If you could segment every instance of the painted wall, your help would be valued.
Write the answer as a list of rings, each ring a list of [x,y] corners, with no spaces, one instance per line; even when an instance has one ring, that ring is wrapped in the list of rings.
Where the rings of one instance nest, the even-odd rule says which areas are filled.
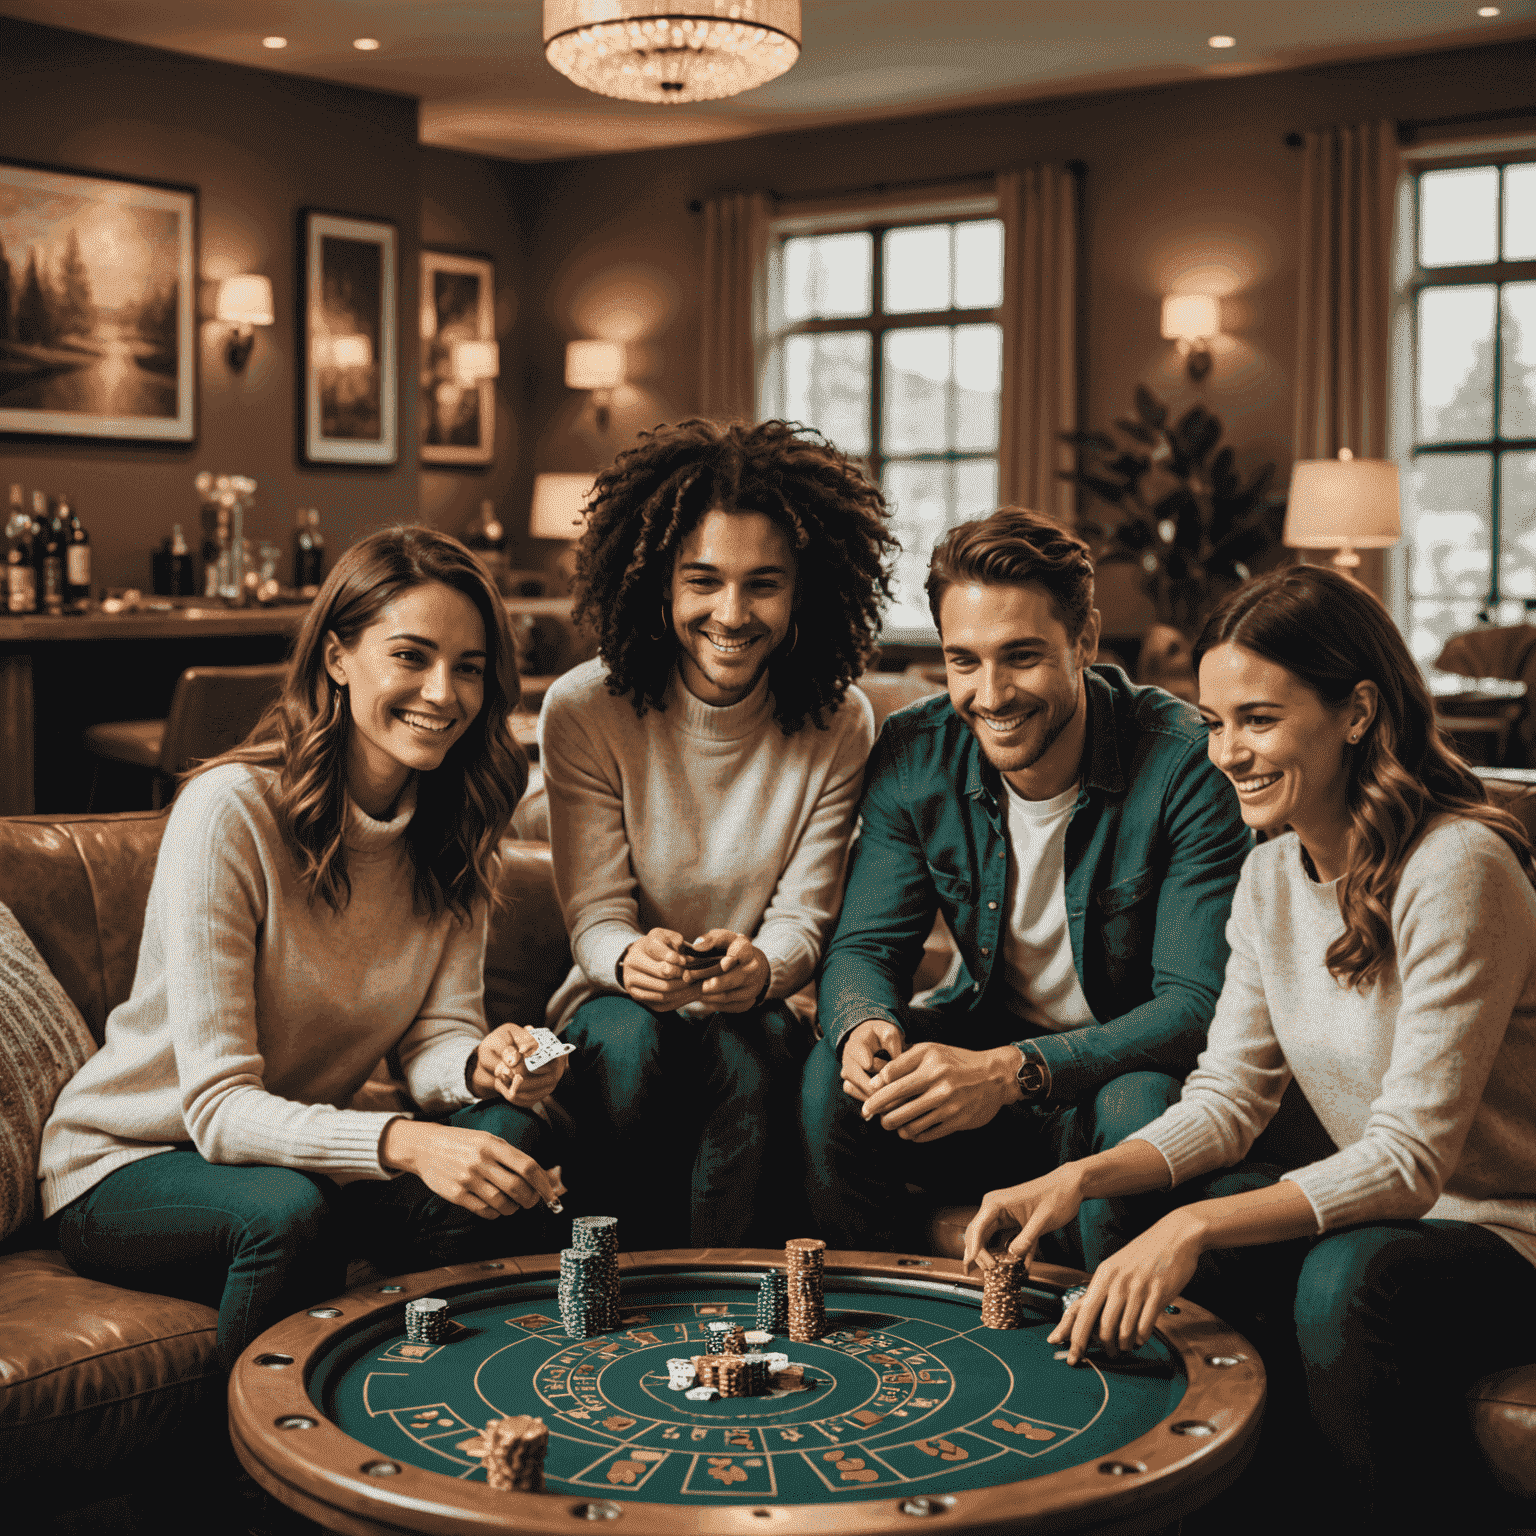
[[[1284,477],[1289,468],[1298,263],[1296,231],[1302,160],[1284,136],[1311,127],[1383,118],[1418,119],[1536,105],[1536,43],[1519,44],[1043,102],[1013,107],[530,167],[534,188],[528,278],[534,387],[525,439],[532,468],[593,469],[643,428],[697,409],[703,230],[689,203],[722,191],[766,188],[791,199],[887,183],[969,177],[1040,160],[1080,160],[1086,164],[1087,422],[1102,428],[1128,409],[1135,384],[1144,382],[1177,407],[1198,397],[1159,332],[1161,298],[1174,289],[1223,293],[1225,338],[1198,396],[1223,419],[1244,471],[1273,459]],[[584,334],[639,341],[643,370],[603,438],[560,379],[564,342]],[[1113,576],[1100,584],[1108,631],[1137,634],[1149,615],[1133,587]]]
[[[193,59],[0,18],[0,158],[193,185],[199,190],[201,276],[210,280],[249,270],[271,277],[277,323],[261,331],[244,374],[231,375],[223,358],[224,327],[199,325],[198,442],[182,447],[0,437],[0,480],[70,494],[93,538],[96,585],[149,585],[149,550],[180,520],[193,537],[197,507],[191,479],[200,468],[249,474],[261,487],[247,532],[289,548],[294,507],[317,505],[333,548],[382,523],[416,517],[419,489],[416,451],[418,251],[422,201],[415,100]],[[397,226],[401,267],[399,385],[402,454],[396,467],[376,470],[302,466],[296,458],[297,216],[307,206],[391,221]]]

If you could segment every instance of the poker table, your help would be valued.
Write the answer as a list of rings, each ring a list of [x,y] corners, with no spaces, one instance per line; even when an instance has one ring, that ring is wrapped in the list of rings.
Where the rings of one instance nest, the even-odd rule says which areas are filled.
[[[709,1323],[727,1318],[753,1329],[759,1277],[784,1263],[783,1251],[705,1250],[620,1255],[621,1327],[581,1341],[566,1337],[557,1305],[558,1254],[449,1267],[367,1285],[268,1329],[237,1362],[230,1384],[231,1436],[242,1463],[267,1491],[328,1529],[357,1536],[399,1533],[571,1532],[586,1522],[611,1522],[615,1536],[753,1532],[1155,1531],[1213,1497],[1239,1473],[1252,1451],[1264,1403],[1264,1369],[1253,1347],[1209,1313],[1180,1299],[1141,1351],[1071,1366],[1046,1337],[1060,1316],[1060,1290],[1084,1277],[1045,1265],[1031,1270],[1026,1326],[998,1331],[980,1324],[981,1280],[948,1259],[866,1253],[826,1253],[827,1335],[814,1343],[772,1342],[805,1370],[800,1390],[699,1402],[669,1388],[668,1358],[705,1353]],[[493,1418],[525,1412],[550,1426],[545,1494],[505,1493],[487,1487],[479,1460],[463,1447]],[[403,1303],[430,1294],[450,1302],[451,1337],[432,1346],[406,1340]]]

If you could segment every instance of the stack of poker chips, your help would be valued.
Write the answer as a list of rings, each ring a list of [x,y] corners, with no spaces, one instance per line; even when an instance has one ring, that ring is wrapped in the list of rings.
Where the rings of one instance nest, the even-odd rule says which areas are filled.
[[[488,1422],[480,1444],[482,1448],[480,1453],[489,1486],[503,1492],[543,1493],[544,1489],[544,1465],[549,1435],[547,1426],[542,1419],[525,1415],[514,1415]]]
[[[616,1329],[619,1318],[619,1298],[616,1219],[610,1216],[577,1217],[573,1224],[573,1246],[561,1252],[558,1296],[561,1316],[567,1335],[579,1339]]]
[[[722,1398],[746,1396],[747,1369],[744,1355],[701,1355],[695,1359],[699,1387],[716,1389]]]
[[[777,1269],[764,1274],[760,1282],[757,1295],[757,1329],[781,1334],[787,1325],[787,1291],[785,1275]]]
[[[669,1358],[667,1364],[669,1375],[669,1389],[675,1391],[685,1391],[694,1387],[697,1380],[697,1372],[691,1358]]]
[[[745,1330],[737,1324],[727,1333],[722,1334],[722,1353],[730,1355],[741,1355],[745,1353]]]
[[[409,1343],[421,1345],[438,1345],[446,1339],[449,1327],[448,1303],[442,1299],[429,1297],[407,1302],[405,1308],[405,1318],[407,1339]]]
[[[1023,1326],[1025,1310],[1023,1283],[1026,1277],[1026,1265],[1023,1256],[1008,1253],[992,1255],[992,1264],[984,1273],[981,1319],[984,1326],[993,1329],[1017,1329]]]
[[[827,1328],[824,1301],[824,1259],[826,1244],[818,1238],[791,1239],[786,1245],[788,1337],[795,1342],[812,1342],[823,1336]]]
[[[707,1326],[706,1348],[709,1355],[720,1355],[726,1352],[726,1339],[732,1335],[736,1325],[725,1321],[712,1321]]]

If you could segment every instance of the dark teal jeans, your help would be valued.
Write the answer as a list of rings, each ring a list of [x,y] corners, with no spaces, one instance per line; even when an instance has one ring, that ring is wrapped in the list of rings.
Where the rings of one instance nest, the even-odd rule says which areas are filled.
[[[582,1004],[563,1033],[576,1048],[561,1095],[576,1123],[580,1157],[565,1179],[581,1209],[619,1216],[621,1245],[626,1249],[742,1246],[749,1237],[772,1245],[795,1233],[776,1232],[787,1195],[798,1194],[799,1176],[793,1141],[794,1102],[800,1067],[811,1044],[810,1031],[783,1002],[739,1014],[714,1014],[697,1020],[670,1013],[658,1015],[626,996],[610,993]]]
[[[291,1313],[343,1291],[349,1257],[369,1257],[392,1273],[504,1254],[548,1251],[565,1245],[569,1225],[541,1207],[488,1221],[433,1194],[415,1175],[337,1185],[322,1174],[285,1167],[212,1165],[189,1147],[179,1147],[118,1168],[56,1215],[59,1246],[72,1267],[87,1278],[202,1302],[218,1309],[218,1353],[227,1369],[257,1335]],[[496,1133],[547,1167],[561,1162],[567,1138],[561,1114],[554,1125],[499,1100],[459,1110],[446,1123]]]

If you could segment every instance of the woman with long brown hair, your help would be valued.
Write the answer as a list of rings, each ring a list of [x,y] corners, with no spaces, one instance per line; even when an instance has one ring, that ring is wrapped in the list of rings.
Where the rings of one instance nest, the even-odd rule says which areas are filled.
[[[45,1128],[41,1158],[44,1212],[56,1219],[60,1248],[81,1273],[140,1289],[195,1295],[219,1307],[218,1352],[227,1366],[260,1331],[296,1308],[341,1290],[351,1250],[399,1263],[549,1246],[542,1206],[559,1202],[555,1123],[538,1108],[560,1078],[559,1064],[533,1075],[515,1070],[532,1040],[515,1024],[486,1032],[483,968],[495,849],[527,780],[527,763],[505,725],[519,689],[505,611],[483,571],[459,541],[422,527],[376,532],[345,551],[304,618],[283,692],[245,744],[198,768],[180,788],[160,845],[131,996],[108,1017],[103,1047],[64,1089]],[[348,1107],[384,1054],[396,1057],[420,1116]]]
[[[1206,1048],[1177,1105],[1117,1148],[988,1197],[967,1235],[967,1258],[988,1266],[987,1241],[998,1228],[1018,1224],[1011,1251],[1025,1253],[1091,1198],[1179,1187],[1177,1206],[1104,1263],[1052,1336],[1075,1363],[1097,1340],[1112,1354],[1144,1344],[1164,1307],[1186,1290],[1259,1338],[1271,1381],[1271,1417],[1283,1433],[1291,1385],[1300,1423],[1309,1415],[1326,1448],[1302,1481],[1310,1527],[1356,1532],[1456,1528],[1490,1513],[1494,1495],[1469,1430],[1463,1393],[1480,1375],[1536,1357],[1536,894],[1531,846],[1516,818],[1488,803],[1482,782],[1439,736],[1425,683],[1384,607],[1361,586],[1326,569],[1298,566],[1245,585],[1211,617],[1194,650],[1211,759],[1232,781],[1247,823],[1266,838],[1245,864],[1227,929],[1232,953]],[[1272,1121],[1293,1079],[1334,1148],[1292,1167],[1240,1163]]]

